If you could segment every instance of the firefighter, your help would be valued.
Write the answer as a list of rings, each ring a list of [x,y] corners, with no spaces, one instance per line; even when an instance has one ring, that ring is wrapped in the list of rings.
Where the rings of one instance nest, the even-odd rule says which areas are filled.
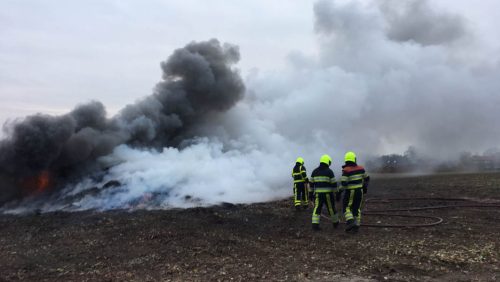
[[[320,165],[311,173],[311,189],[314,194],[314,209],[312,215],[312,229],[316,231],[320,230],[319,224],[323,205],[325,204],[326,206],[334,228],[337,228],[339,224],[339,217],[335,205],[335,194],[337,191],[337,183],[333,171],[329,168],[332,162],[330,156],[326,155],[323,155],[320,160]]]
[[[308,206],[308,191],[307,187],[309,182],[304,164],[304,160],[302,157],[298,157],[295,165],[292,171],[292,175],[294,182],[294,205],[296,210],[300,210],[301,206],[306,210]]]
[[[343,199],[343,211],[346,222],[346,232],[354,233],[358,232],[361,221],[361,207],[363,199],[363,195],[367,193],[368,184],[370,179],[365,170],[364,167],[357,164],[356,154],[350,151],[345,154],[345,163],[342,167],[341,187],[340,190],[344,192]]]

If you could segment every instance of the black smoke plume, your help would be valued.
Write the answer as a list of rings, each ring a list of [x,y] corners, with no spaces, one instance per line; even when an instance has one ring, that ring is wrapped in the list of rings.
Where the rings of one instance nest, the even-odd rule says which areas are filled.
[[[102,103],[95,101],[78,106],[70,113],[60,116],[36,114],[3,127],[9,136],[0,142],[0,204],[32,194],[47,185],[49,180],[40,177],[50,177],[51,190],[56,190],[66,183],[82,176],[103,169],[97,166],[97,158],[109,154],[117,145],[126,144],[136,147],[149,147],[178,146],[184,139],[196,136],[198,124],[205,124],[219,114],[229,109],[244,96],[244,84],[237,70],[232,67],[239,59],[239,50],[237,46],[227,44],[221,45],[218,40],[214,39],[204,42],[193,42],[175,51],[161,66],[164,80],[157,84],[152,95],[146,97],[134,104],[127,106],[111,119],[106,118],[106,110]]]

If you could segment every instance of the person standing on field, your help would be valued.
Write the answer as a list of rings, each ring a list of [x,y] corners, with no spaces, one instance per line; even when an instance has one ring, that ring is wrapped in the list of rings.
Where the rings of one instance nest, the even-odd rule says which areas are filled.
[[[292,171],[292,175],[294,183],[294,205],[297,210],[303,209],[307,209],[308,205],[308,194],[307,187],[309,182],[304,164],[304,160],[302,157],[298,157],[295,165]]]
[[[312,229],[316,231],[320,230],[319,224],[323,205],[326,205],[330,217],[334,228],[337,228],[339,224],[339,217],[335,205],[335,194],[337,191],[337,183],[333,171],[329,168],[332,162],[329,155],[323,155],[320,160],[320,165],[311,173],[311,191],[314,195],[314,202],[315,204],[312,216]]]
[[[341,186],[340,190],[344,192],[343,199],[343,211],[346,222],[346,227],[345,232],[354,233],[358,232],[361,222],[361,205],[364,194],[366,194],[370,178],[367,174],[363,166],[357,165],[357,158],[354,152],[349,151],[345,155],[345,163],[342,167]]]

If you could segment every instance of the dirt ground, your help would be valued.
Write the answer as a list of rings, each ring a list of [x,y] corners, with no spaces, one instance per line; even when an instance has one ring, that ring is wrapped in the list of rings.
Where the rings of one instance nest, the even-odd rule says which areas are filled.
[[[257,280],[276,281],[500,281],[500,208],[458,208],[426,210],[404,214],[415,214],[443,217],[444,223],[433,227],[417,228],[384,228],[362,227],[358,234],[345,234],[342,226],[336,229],[323,217],[321,222],[322,230],[316,233],[311,230],[311,210],[297,212],[291,208],[291,200],[248,205],[224,205],[216,207],[161,211],[124,211],[33,214],[24,216],[0,215],[0,281],[114,281],[118,280],[151,281],[252,281]],[[428,176],[374,176],[367,198],[467,197],[491,202],[500,200],[500,173],[484,174],[447,174]],[[410,206],[415,207],[462,203],[437,200],[416,200],[408,201],[367,202],[365,210],[386,209]],[[380,224],[429,223],[429,219],[372,216],[363,216],[363,223]]]

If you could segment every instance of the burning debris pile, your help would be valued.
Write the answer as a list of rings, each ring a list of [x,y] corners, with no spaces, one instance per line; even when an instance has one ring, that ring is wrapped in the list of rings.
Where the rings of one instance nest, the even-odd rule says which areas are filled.
[[[127,106],[112,118],[107,118],[105,108],[102,103],[95,101],[77,107],[69,113],[61,116],[51,116],[39,114],[15,122],[5,129],[8,137],[0,142],[0,205],[35,195],[53,196],[59,192],[69,183],[76,182],[89,175],[99,175],[105,167],[96,160],[109,154],[120,144],[138,148],[180,147],[184,140],[197,136],[199,129],[236,104],[243,96],[245,87],[238,71],[231,66],[239,61],[239,51],[237,46],[227,44],[221,45],[217,39],[204,42],[193,42],[174,52],[161,66],[164,80],[157,84],[152,95],[146,97],[134,104]]]

